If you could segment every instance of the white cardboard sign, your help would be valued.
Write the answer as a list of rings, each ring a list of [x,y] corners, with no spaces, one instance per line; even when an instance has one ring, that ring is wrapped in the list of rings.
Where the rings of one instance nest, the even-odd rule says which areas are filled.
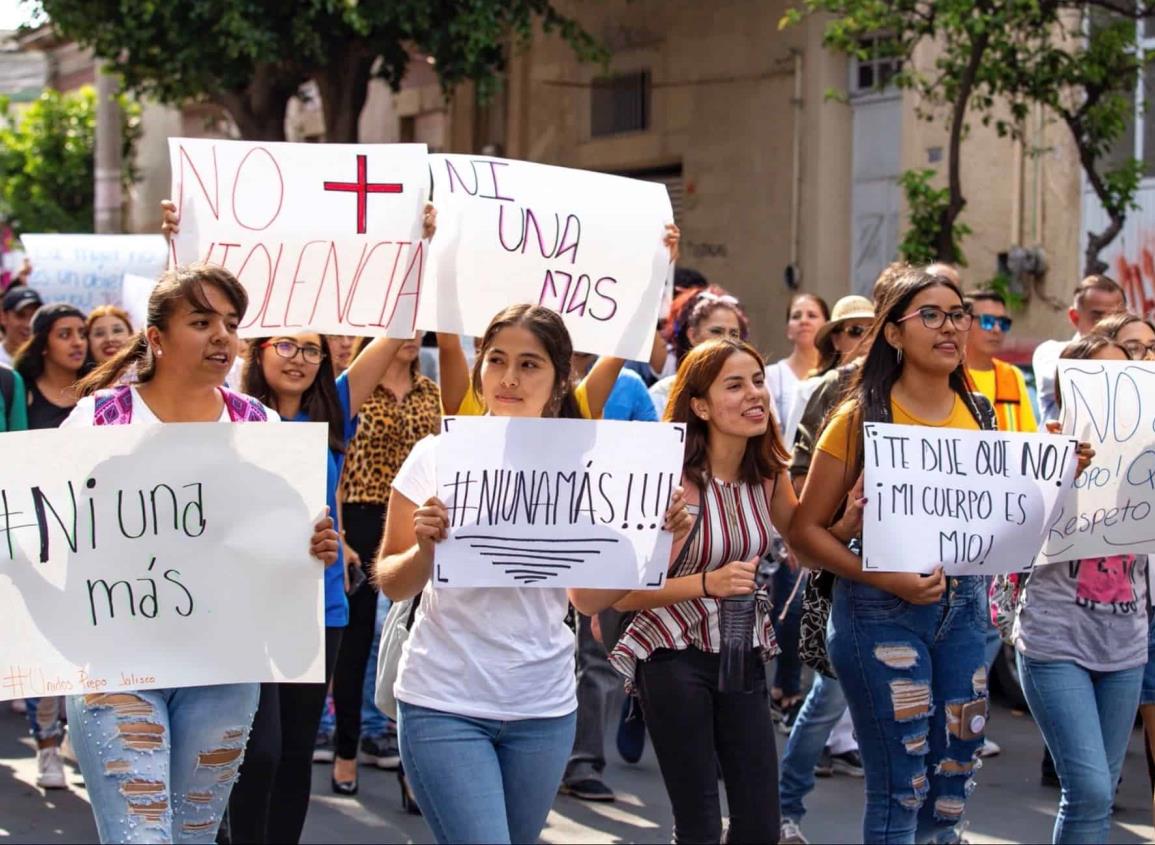
[[[1075,439],[1062,436],[869,423],[865,424],[865,494],[868,498],[863,525],[863,570],[928,573],[941,564],[947,575],[986,575],[1030,569],[1042,548],[1047,529],[1067,492],[1077,464]]]
[[[576,350],[649,361],[663,291],[672,269],[664,239],[665,225],[674,221],[665,185],[612,175],[512,160],[462,155],[430,155],[439,228],[432,242],[434,282],[423,293],[417,325],[423,329],[481,337],[493,315],[508,305],[524,303],[547,305],[564,317]]]
[[[427,245],[421,240],[423,211],[430,187],[426,147],[420,144],[371,145],[274,143],[174,138],[169,141],[172,176],[172,197],[180,215],[180,232],[173,240],[174,259],[181,266],[198,260],[217,264],[233,272],[245,286],[251,302],[240,326],[242,336],[253,337],[308,331],[346,335],[412,337],[427,257]]]
[[[26,234],[20,238],[33,268],[28,284],[41,295],[44,303],[67,302],[87,313],[96,307],[107,304],[123,306],[122,281],[125,274],[132,274],[156,280],[166,266],[167,251],[163,235]]]
[[[684,447],[684,425],[555,419],[488,417],[446,417],[436,453],[438,494],[450,512],[450,537],[436,546],[433,584],[437,587],[562,587],[656,589],[664,584],[673,536],[661,528],[673,491],[680,484]]]
[[[1048,527],[1047,542],[1039,562],[1063,561],[1131,553],[1155,553],[1155,362],[1063,360],[1059,361],[1059,387],[1062,400],[1062,432],[1072,438],[1090,443],[1096,454],[1091,466],[1080,476]]]
[[[9,433],[0,437],[0,613],[6,633],[0,640],[0,699],[243,682],[322,682],[324,677],[323,565],[308,554],[311,526],[325,507],[326,429],[323,424],[196,424],[91,427]]]

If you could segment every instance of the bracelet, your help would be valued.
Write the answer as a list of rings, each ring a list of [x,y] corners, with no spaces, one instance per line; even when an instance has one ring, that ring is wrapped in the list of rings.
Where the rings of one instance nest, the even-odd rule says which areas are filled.
[[[712,597],[708,590],[706,577],[707,575],[707,570],[704,569],[702,572],[702,587],[703,597]]]

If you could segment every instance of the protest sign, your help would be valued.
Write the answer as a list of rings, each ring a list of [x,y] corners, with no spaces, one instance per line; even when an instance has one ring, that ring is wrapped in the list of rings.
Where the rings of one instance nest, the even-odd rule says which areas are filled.
[[[1077,480],[1048,528],[1047,542],[1039,562],[1072,560],[1121,554],[1155,552],[1155,512],[1152,507],[1155,492],[1155,364],[1149,362],[1066,360],[1059,361],[1059,389],[1063,401],[1062,432],[1078,440],[1090,443],[1096,454],[1092,464]]]
[[[167,251],[164,238],[158,235],[27,234],[20,238],[33,268],[28,284],[38,291],[45,303],[68,302],[86,313],[96,307],[108,304],[122,306],[122,281],[125,274],[133,274],[155,280],[166,267]]]
[[[864,491],[868,499],[863,522],[863,570],[928,573],[941,564],[947,575],[987,575],[1029,569],[1040,552],[1047,529],[1071,482],[1077,463],[1077,441],[1063,436],[868,423],[864,426],[866,438]]]
[[[0,613],[6,633],[0,640],[0,699],[243,682],[324,682],[323,565],[308,554],[312,525],[325,508],[326,429],[323,424],[228,425],[200,423],[82,428],[8,433],[0,442]]]
[[[437,488],[450,514],[450,537],[435,547],[435,587],[563,587],[657,589],[665,582],[672,536],[662,529],[665,512],[681,477],[685,429],[683,424],[639,424],[626,422],[495,417],[446,417],[437,444]]]
[[[671,268],[668,250],[663,243],[665,225],[674,221],[665,185],[616,176],[512,160],[460,155],[432,155],[431,160],[439,230],[432,242],[432,283],[423,292],[418,321],[419,328],[480,337],[494,314],[510,304],[531,303],[548,306],[563,316],[576,350],[649,361],[662,294]]]
[[[423,212],[429,189],[429,171],[424,144],[369,145],[271,143],[178,138],[169,140],[173,197],[180,219],[180,233],[172,239],[175,259],[181,265],[199,260],[223,266],[237,276],[249,293],[249,308],[240,325],[241,336],[252,337],[307,331],[348,335],[413,337],[417,303],[422,288],[427,246],[421,239]]]

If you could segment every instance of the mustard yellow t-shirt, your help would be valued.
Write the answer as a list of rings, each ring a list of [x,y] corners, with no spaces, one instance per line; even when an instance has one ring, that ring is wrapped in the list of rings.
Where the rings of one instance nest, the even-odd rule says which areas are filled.
[[[857,443],[858,431],[851,432],[851,415],[845,408],[836,413],[821,435],[817,448],[845,464],[849,455],[854,453]],[[971,414],[961,397],[956,395],[954,404],[949,418],[938,422],[930,422],[916,417],[904,408],[895,400],[891,398],[892,420],[895,424],[915,425],[941,428],[980,429],[979,424]]]
[[[470,385],[460,405],[457,415],[466,416],[478,416],[486,414],[486,410],[483,402]],[[574,395],[583,418],[592,419],[592,413],[589,406],[588,389],[584,379],[574,390]]]
[[[1003,412],[1014,413],[1016,426],[1014,430],[1025,432],[1036,432],[1038,425],[1022,371],[1018,367],[1014,368],[1020,399],[1017,404],[1006,403],[1005,407],[1009,410]],[[987,397],[998,413],[1000,408],[996,403],[996,379],[995,370],[976,370],[968,367],[967,371],[977,390]],[[1006,428],[1001,418],[1000,413],[1000,428]]]

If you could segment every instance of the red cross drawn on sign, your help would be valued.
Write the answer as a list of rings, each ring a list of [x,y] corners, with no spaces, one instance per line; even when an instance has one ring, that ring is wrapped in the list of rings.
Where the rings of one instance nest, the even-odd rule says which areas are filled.
[[[367,194],[372,193],[401,193],[403,189],[402,183],[368,183],[367,178],[367,156],[359,153],[356,157],[357,165],[357,182],[344,182],[324,181],[324,191],[353,192],[357,194],[357,234],[365,234],[367,229]]]

